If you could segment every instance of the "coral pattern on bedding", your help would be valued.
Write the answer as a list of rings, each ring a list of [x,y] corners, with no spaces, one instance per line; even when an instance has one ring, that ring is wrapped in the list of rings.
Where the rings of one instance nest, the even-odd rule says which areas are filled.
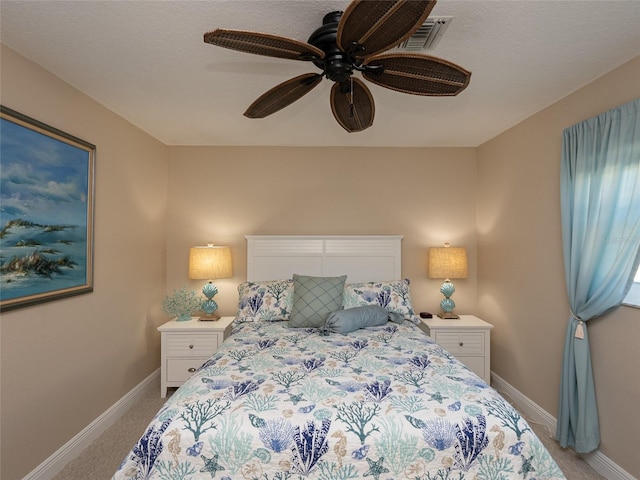
[[[410,320],[416,323],[420,322],[413,308],[412,304],[409,279],[393,281],[358,283],[353,283],[345,285],[343,300],[343,304],[345,309],[369,305],[378,305],[390,312],[395,312],[401,314],[406,320]]]
[[[563,474],[524,419],[493,389],[409,322],[364,328],[345,335],[338,334],[320,335],[316,329],[289,329],[286,322],[253,322],[236,324],[233,333],[220,348],[165,404],[114,476],[113,480],[132,479],[176,480],[180,479],[343,480],[356,478],[430,480],[564,479]]]
[[[239,300],[236,318],[236,323],[256,321],[281,321],[289,319],[293,305],[293,279],[280,280],[257,282],[247,282],[241,283],[238,287]]]

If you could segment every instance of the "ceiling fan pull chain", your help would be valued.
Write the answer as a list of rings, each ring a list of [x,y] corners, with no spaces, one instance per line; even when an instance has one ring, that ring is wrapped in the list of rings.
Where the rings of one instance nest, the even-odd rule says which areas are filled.
[[[354,111],[353,92],[353,77],[350,77],[350,117],[354,117]]]

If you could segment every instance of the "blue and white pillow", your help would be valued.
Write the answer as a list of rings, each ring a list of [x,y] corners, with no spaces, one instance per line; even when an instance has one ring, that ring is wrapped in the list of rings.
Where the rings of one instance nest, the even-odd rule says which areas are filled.
[[[289,320],[293,304],[293,279],[286,280],[278,280],[258,282],[244,282],[238,286],[238,292],[239,296],[238,309],[236,316],[236,323],[268,321],[268,322]]]
[[[378,305],[384,308],[389,312],[394,312],[400,314],[405,319],[416,323],[420,322],[413,308],[409,284],[411,282],[407,279],[394,281],[376,282],[358,283],[346,284],[343,299],[343,305],[345,309],[369,305]]]

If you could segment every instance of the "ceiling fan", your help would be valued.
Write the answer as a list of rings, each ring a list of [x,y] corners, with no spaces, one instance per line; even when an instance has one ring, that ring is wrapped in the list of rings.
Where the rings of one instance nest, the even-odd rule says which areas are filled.
[[[436,4],[436,0],[353,0],[345,11],[331,12],[324,16],[323,24],[311,34],[307,43],[284,37],[248,31],[218,29],[204,34],[204,41],[209,44],[243,52],[279,58],[312,62],[322,73],[307,73],[288,80],[270,89],[251,104],[244,114],[249,118],[263,118],[280,110],[302,97],[319,84],[323,77],[335,82],[331,90],[330,101],[333,114],[338,123],[349,132],[359,132],[373,125],[375,110],[373,96],[363,81],[353,76],[355,71],[360,72],[363,78],[383,87],[409,94],[432,96],[453,96],[466,89],[472,73],[457,65],[435,57],[412,53],[382,53],[405,41],[423,24]]]

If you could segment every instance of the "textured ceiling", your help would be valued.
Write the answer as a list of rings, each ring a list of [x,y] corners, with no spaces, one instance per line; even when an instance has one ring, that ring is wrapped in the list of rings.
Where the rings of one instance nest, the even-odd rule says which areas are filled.
[[[349,2],[336,0],[82,1],[0,1],[1,42],[35,62],[164,143],[170,145],[477,146],[634,57],[640,54],[640,1],[584,0],[472,0],[440,0],[431,16],[450,15],[455,18],[435,50],[426,53],[457,63],[472,72],[470,86],[457,97],[424,97],[398,93],[367,82],[377,104],[374,126],[360,133],[346,133],[334,120],[329,103],[330,81],[326,80],[299,101],[265,119],[251,120],[242,115],[249,104],[268,89],[296,75],[317,71],[311,63],[281,60],[232,51],[204,44],[203,33],[220,27],[270,33],[306,41],[328,11],[344,10]]]

